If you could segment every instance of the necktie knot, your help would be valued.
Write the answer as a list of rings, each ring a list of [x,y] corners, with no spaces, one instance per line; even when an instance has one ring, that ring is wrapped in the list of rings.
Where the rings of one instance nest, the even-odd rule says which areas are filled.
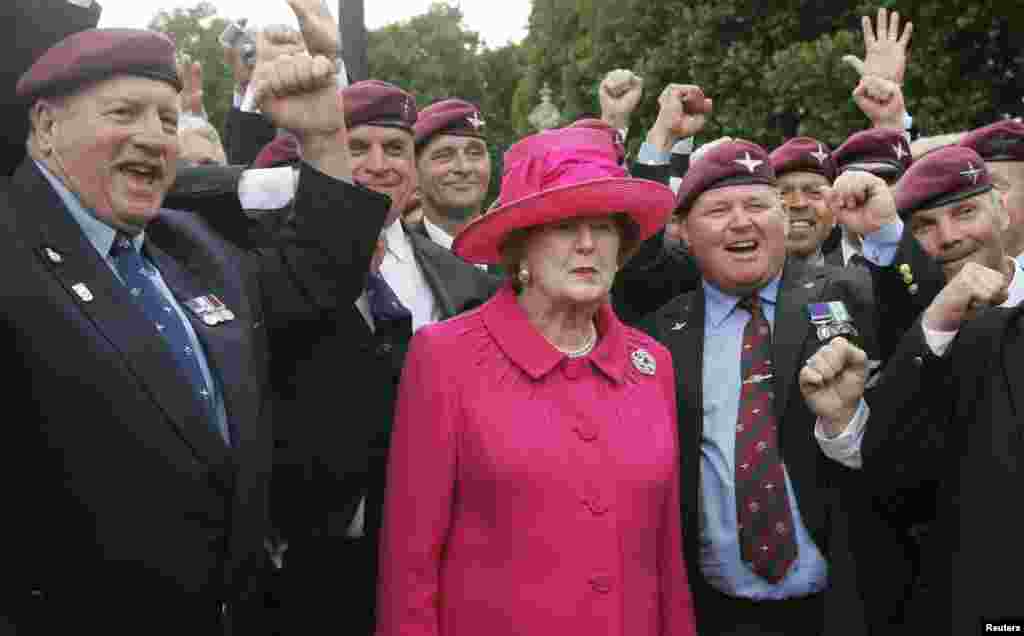
[[[400,320],[410,318],[412,313],[403,304],[380,272],[370,271],[367,277],[367,298],[371,313],[375,321],[390,320]]]
[[[759,295],[755,293],[749,296],[743,298],[737,303],[740,307],[748,311],[753,316],[758,316],[761,312],[761,300]]]
[[[118,232],[115,237],[115,239],[111,247],[111,251],[114,256],[122,252],[129,250],[134,250],[134,246],[131,237],[122,232]]]

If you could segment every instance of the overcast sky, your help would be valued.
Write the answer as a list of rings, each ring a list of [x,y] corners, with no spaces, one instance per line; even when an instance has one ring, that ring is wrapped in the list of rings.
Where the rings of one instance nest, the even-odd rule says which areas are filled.
[[[460,5],[465,16],[464,23],[468,29],[477,31],[489,46],[496,47],[525,38],[530,8],[530,0],[461,0]],[[145,27],[159,10],[194,6],[199,0],[98,0],[103,9],[100,22],[100,27]],[[229,19],[248,18],[251,25],[263,25],[275,23],[295,24],[294,17],[284,0],[211,0],[218,10],[218,14]],[[431,0],[365,0],[366,26],[371,29],[427,12]],[[338,0],[327,0],[332,12],[337,14]],[[5,2],[18,0],[0,0]]]

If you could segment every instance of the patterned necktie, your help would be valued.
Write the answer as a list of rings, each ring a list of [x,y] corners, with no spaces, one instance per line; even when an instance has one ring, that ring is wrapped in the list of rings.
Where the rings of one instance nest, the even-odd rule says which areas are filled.
[[[145,262],[128,237],[119,232],[110,251],[111,258],[122,280],[136,304],[140,307],[167,344],[172,356],[189,381],[198,400],[201,404],[211,427],[227,442],[229,438],[226,430],[221,430],[214,409],[213,388],[207,385],[197,354],[193,349],[192,341],[178,312],[160,291],[154,280],[156,273],[150,265]]]
[[[742,559],[757,575],[772,583],[781,581],[796,558],[797,552],[792,515],[787,497],[783,467],[779,454],[777,423],[773,406],[773,374],[771,358],[771,330],[762,310],[760,298],[756,295],[740,300],[739,306],[750,312],[751,317],[744,330],[741,357],[741,393],[736,433],[735,456],[735,476],[738,528]]]
[[[411,312],[402,303],[379,271],[368,273],[366,286],[368,304],[375,323],[386,321],[394,321],[412,318]]]

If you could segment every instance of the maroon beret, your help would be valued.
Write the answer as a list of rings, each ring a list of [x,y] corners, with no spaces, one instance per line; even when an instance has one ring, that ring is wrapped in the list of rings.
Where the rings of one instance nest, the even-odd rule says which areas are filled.
[[[1013,119],[1008,119],[972,131],[961,141],[961,145],[975,150],[985,161],[1024,161],[1024,123]]]
[[[620,164],[625,158],[625,146],[621,131],[615,128],[603,120],[595,118],[584,118],[574,122],[568,127],[587,128],[602,131],[609,135],[616,149]]]
[[[414,98],[410,94],[391,84],[376,80],[364,80],[351,85],[342,90],[346,117],[346,125],[350,129],[363,125],[370,125],[400,128],[412,132],[417,119],[417,110]]]
[[[903,132],[892,128],[873,128],[856,133],[850,137],[832,154],[839,174],[851,169],[870,172],[880,177],[890,179],[899,178],[910,167],[912,159],[909,144]]]
[[[481,138],[485,138],[484,130],[486,123],[482,117],[479,108],[470,102],[455,98],[438,101],[432,104],[420,112],[414,127],[415,143],[417,149],[427,144],[436,134],[447,134]]]
[[[896,193],[896,202],[899,214],[904,220],[916,211],[938,207],[959,201],[992,190],[992,184],[989,173],[982,158],[974,150],[960,146],[954,145],[941,148],[925,155],[915,162],[902,178]]]
[[[89,29],[71,34],[47,50],[21,77],[16,86],[16,95],[27,102],[43,97],[56,97],[72,93],[86,84],[104,80],[119,75],[136,75],[170,83],[180,92],[182,85],[177,73],[174,43],[165,35],[156,31],[118,28],[114,29]]]
[[[767,153],[761,146],[745,140],[733,140],[717,145],[696,160],[691,162],[689,169],[681,181],[677,194],[675,210],[680,213],[687,213],[699,196],[706,191],[736,185],[762,184],[775,186],[777,181]]]
[[[770,162],[777,176],[790,172],[808,172],[822,175],[831,182],[836,178],[836,168],[829,147],[815,139],[807,137],[798,137],[789,140],[770,154]]]

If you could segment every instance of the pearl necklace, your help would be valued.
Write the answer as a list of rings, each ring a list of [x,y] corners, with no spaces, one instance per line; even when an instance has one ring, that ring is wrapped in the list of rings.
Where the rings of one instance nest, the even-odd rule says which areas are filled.
[[[593,322],[591,322],[591,333],[587,340],[580,348],[573,350],[568,350],[561,347],[555,346],[559,351],[571,358],[578,358],[588,355],[593,349],[596,343],[597,337],[597,332]]]

